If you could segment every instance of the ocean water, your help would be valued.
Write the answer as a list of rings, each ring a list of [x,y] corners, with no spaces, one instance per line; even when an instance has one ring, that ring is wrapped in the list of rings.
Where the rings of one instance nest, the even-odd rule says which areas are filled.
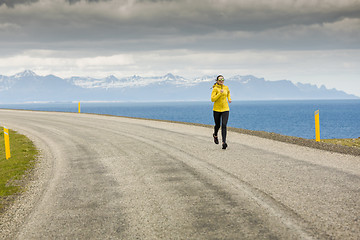
[[[360,100],[300,100],[298,101],[233,101],[230,105],[230,114],[228,126],[252,130],[258,130],[311,139],[315,139],[315,127],[314,112],[319,109],[320,123],[320,134],[322,139],[333,138],[356,138],[360,137]],[[112,115],[156,119],[209,124],[213,125],[213,117],[212,109],[213,103],[209,102],[161,102],[137,103],[133,102],[123,103],[81,103],[81,112],[88,113],[108,114]],[[0,104],[0,108],[22,109],[50,111],[78,112],[78,103],[30,103],[28,104]]]

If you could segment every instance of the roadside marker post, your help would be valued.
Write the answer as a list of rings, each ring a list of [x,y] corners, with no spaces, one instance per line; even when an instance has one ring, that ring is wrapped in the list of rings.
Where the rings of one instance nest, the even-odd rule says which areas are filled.
[[[80,100],[78,103],[78,113],[82,113],[81,112]]]
[[[4,133],[5,147],[6,159],[9,159],[11,157],[10,150],[10,145],[9,132],[8,127],[7,129],[4,125]]]
[[[315,118],[315,140],[318,142],[320,142],[320,130],[319,115],[319,110],[318,110],[314,112]]]

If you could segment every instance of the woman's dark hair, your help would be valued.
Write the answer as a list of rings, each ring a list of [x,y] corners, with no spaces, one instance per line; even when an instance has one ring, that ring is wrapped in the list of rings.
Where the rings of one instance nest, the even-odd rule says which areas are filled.
[[[217,82],[220,77],[223,77],[223,75],[218,75],[214,84],[212,88],[214,88],[217,83]]]

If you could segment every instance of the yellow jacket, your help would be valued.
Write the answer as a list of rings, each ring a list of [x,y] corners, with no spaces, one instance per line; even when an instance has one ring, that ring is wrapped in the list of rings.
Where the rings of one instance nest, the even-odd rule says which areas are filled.
[[[222,112],[229,111],[228,99],[229,100],[231,101],[230,92],[230,91],[228,87],[224,85],[220,85],[216,83],[213,87],[212,93],[211,96],[211,101],[215,103],[214,104],[213,111]],[[223,90],[222,94],[221,91],[221,90]]]

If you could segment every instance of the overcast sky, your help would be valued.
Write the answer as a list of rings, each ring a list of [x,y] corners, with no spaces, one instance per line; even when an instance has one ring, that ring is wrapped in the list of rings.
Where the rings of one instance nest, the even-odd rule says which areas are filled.
[[[186,77],[196,77],[205,75],[222,74],[226,77],[237,75],[252,75],[270,80],[290,80],[294,82],[310,83],[339,89],[360,96],[360,0],[115,0],[0,0],[0,75],[11,75],[29,68],[40,75],[54,74],[61,77],[78,76],[105,77],[111,74],[120,77],[135,75],[147,76],[164,75],[169,72]]]

